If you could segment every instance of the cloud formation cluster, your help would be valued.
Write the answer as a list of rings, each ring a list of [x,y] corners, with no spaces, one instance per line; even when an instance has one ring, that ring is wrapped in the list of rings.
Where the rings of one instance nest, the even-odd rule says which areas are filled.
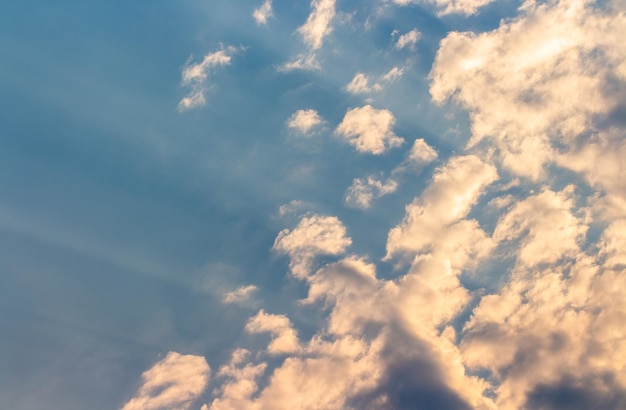
[[[289,259],[290,275],[306,284],[308,292],[300,305],[325,312],[324,324],[307,338],[301,336],[288,315],[258,311],[244,326],[248,335],[269,334],[269,343],[256,349],[236,348],[217,373],[214,395],[203,409],[351,409],[475,409],[496,410],[586,408],[620,409],[626,407],[626,216],[626,127],[624,103],[626,94],[626,19],[622,1],[561,0],[540,1],[526,0],[514,19],[503,20],[497,29],[483,33],[451,32],[442,41],[430,74],[430,92],[436,104],[450,100],[470,113],[471,137],[466,147],[439,162],[427,185],[405,208],[404,217],[388,231],[385,261],[394,263],[394,271],[380,276],[376,262],[367,256],[349,252],[354,241],[347,226],[338,217],[310,212],[277,234],[272,251]],[[379,155],[401,146],[405,140],[394,133],[395,117],[391,111],[367,105],[348,109],[334,132],[361,153]],[[179,403],[183,408],[207,386],[208,365],[195,358],[173,374],[193,374],[194,383],[182,390],[178,378],[164,382],[160,371],[185,357],[173,353],[142,376],[145,383],[130,403]],[[354,179],[345,199],[349,207],[368,208],[373,200],[399,189],[397,176],[436,160],[440,154],[422,139],[416,139],[405,160],[392,169],[390,179],[378,174]],[[334,15],[335,1],[313,0],[311,16],[299,30],[311,51],[320,49]],[[306,135],[323,121],[314,110],[299,110],[287,121],[288,127]],[[490,0],[429,1],[442,13],[473,13]],[[375,91],[375,85],[360,71],[348,86],[349,92]],[[417,30],[401,36],[394,47],[412,47],[419,39]],[[207,79],[202,63],[188,73],[190,78]],[[162,383],[179,386],[162,398]],[[411,0],[393,0],[404,6]]]

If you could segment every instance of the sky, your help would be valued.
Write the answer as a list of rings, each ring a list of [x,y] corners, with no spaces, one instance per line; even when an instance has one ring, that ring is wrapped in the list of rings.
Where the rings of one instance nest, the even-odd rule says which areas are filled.
[[[626,401],[626,0],[232,0],[128,1],[26,0],[0,3],[0,407],[12,409],[228,410],[333,409],[494,410],[625,409]]]

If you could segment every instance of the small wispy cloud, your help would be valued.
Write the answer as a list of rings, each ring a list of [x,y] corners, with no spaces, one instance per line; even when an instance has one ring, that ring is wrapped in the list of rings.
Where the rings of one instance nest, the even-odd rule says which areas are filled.
[[[316,56],[316,51],[322,47],[324,40],[333,30],[332,22],[336,14],[335,6],[336,0],[311,0],[311,11],[306,22],[297,29],[308,48],[308,51],[297,56],[296,60],[280,65],[278,71],[304,70],[319,70],[320,66]]]
[[[373,200],[392,193],[396,191],[398,187],[398,182],[392,179],[388,179],[384,181],[379,177],[371,175],[365,178],[360,178],[354,179],[352,184],[348,189],[346,194],[345,201],[348,206],[356,208],[367,209],[371,207]]]
[[[245,303],[249,301],[253,293],[254,293],[259,289],[254,285],[247,285],[241,287],[237,289],[226,293],[222,299],[223,303],[228,304],[241,304]]]
[[[207,54],[200,63],[187,64],[183,70],[182,75],[182,84],[192,89],[178,104],[179,111],[184,111],[196,108],[206,104],[206,99],[205,95],[209,76],[214,69],[221,67],[230,65],[233,56],[239,49],[232,46],[227,46],[217,51]]]
[[[357,72],[353,78],[344,88],[344,90],[354,95],[365,94],[382,91],[384,88],[384,83],[392,83],[401,78],[404,73],[404,68],[395,66],[386,73],[380,76],[376,80],[376,76],[369,76],[361,72]]]
[[[398,49],[408,48],[414,50],[417,43],[421,37],[421,33],[417,29],[413,29],[413,30],[401,35],[395,43],[395,47]]]
[[[273,16],[272,4],[272,0],[265,0],[262,5],[258,8],[254,10],[253,15],[255,20],[258,25],[263,25],[267,24],[269,18]]]

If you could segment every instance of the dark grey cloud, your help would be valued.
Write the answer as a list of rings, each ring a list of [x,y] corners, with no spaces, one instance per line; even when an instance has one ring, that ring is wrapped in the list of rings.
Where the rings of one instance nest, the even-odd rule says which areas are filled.
[[[392,331],[389,345],[383,355],[387,363],[385,373],[376,389],[357,396],[348,401],[348,408],[386,410],[472,410],[471,406],[467,403],[453,390],[448,386],[435,358],[431,356],[428,347],[422,342],[400,329],[396,328]]]
[[[567,377],[554,384],[540,384],[528,395],[525,408],[536,410],[590,410],[594,409],[603,410],[621,410],[626,409],[626,391],[615,384],[614,376],[607,374],[578,380],[573,378]]]

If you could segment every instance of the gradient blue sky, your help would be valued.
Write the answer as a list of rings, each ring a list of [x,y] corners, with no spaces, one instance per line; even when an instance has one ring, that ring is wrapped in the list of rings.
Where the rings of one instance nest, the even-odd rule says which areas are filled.
[[[610,355],[626,360],[626,336],[575,341],[577,335],[600,334],[626,312],[621,299],[624,276],[624,187],[626,52],[618,34],[626,32],[623,1],[476,1],[482,8],[446,13],[446,1],[331,1],[336,12],[320,47],[309,46],[299,31],[319,2],[274,0],[267,24],[258,24],[252,15],[263,1],[46,1],[24,0],[0,4],[0,388],[1,408],[114,409],[141,395],[142,373],[173,352],[207,360],[211,380],[180,408],[228,408],[224,381],[216,376],[238,346],[252,351],[251,362],[268,366],[245,408],[284,408],[268,399],[287,358],[311,356],[312,340],[319,334],[335,342],[346,334],[333,331],[331,317],[345,313],[339,300],[304,305],[300,302],[324,276],[313,272],[333,266],[345,249],[311,254],[307,247],[322,237],[306,236],[307,245],[279,245],[279,232],[296,234],[303,219],[334,215],[352,239],[348,253],[374,264],[379,288],[408,284],[424,257],[457,261],[438,241],[447,241],[456,253],[476,239],[446,222],[450,213],[436,181],[446,180],[468,212],[459,214],[494,243],[468,253],[480,264],[467,263],[455,271],[459,288],[471,295],[435,326],[442,336],[447,325],[459,333],[453,338],[466,375],[485,381],[483,390],[450,379],[445,357],[428,350],[435,340],[409,326],[394,340],[355,327],[352,337],[370,344],[384,339],[386,348],[376,359],[382,375],[372,386],[347,388],[328,408],[534,408],[561,409],[574,402],[616,409],[625,404],[626,365],[604,363]],[[476,360],[472,342],[483,337],[511,347],[521,340],[515,357],[524,356],[529,343],[544,346],[538,322],[518,318],[519,326],[496,332],[494,324],[479,324],[491,296],[506,299],[522,286],[524,295],[550,273],[558,272],[563,282],[558,294],[570,295],[574,272],[595,266],[585,302],[562,302],[592,315],[584,329],[557,329],[563,347],[546,347],[546,352],[561,352],[568,343],[602,347],[599,353],[572,353],[550,363],[565,370],[542,374],[521,359],[505,363]],[[356,150],[338,128],[351,109],[367,106],[390,111],[396,120],[391,130],[406,142],[379,155]],[[256,336],[248,323],[260,310],[288,320],[302,347],[273,354],[265,336]],[[229,64],[210,69],[201,85],[206,103],[183,111],[178,103],[194,89],[182,81],[183,72],[210,54],[233,46]],[[369,177],[398,184],[393,191],[360,208],[346,198],[356,179]],[[308,136],[287,124],[297,110],[314,109],[323,120]],[[403,170],[418,138],[438,153],[437,157]],[[510,314],[559,315],[530,298]],[[354,94],[346,88],[358,72],[381,88]],[[285,70],[284,65],[302,55],[315,55],[318,68]],[[441,218],[420,228],[410,216],[412,204]],[[224,303],[226,293],[252,284],[257,291],[235,303]],[[400,314],[387,313],[373,325],[396,329]],[[424,351],[425,359],[408,354],[409,369],[399,365],[404,349]],[[420,39],[400,49],[400,36],[416,29]],[[303,254],[312,261],[305,276],[296,273]],[[381,78],[396,66],[404,71],[394,82]],[[442,384],[421,380],[431,366]],[[419,310],[430,311],[428,298],[415,294]],[[380,290],[375,299],[384,305],[395,298]],[[605,278],[618,290],[603,299]],[[261,327],[276,337],[286,328]],[[403,380],[415,388],[398,392]],[[552,19],[556,30],[541,28]],[[332,228],[327,236],[344,235]]]

